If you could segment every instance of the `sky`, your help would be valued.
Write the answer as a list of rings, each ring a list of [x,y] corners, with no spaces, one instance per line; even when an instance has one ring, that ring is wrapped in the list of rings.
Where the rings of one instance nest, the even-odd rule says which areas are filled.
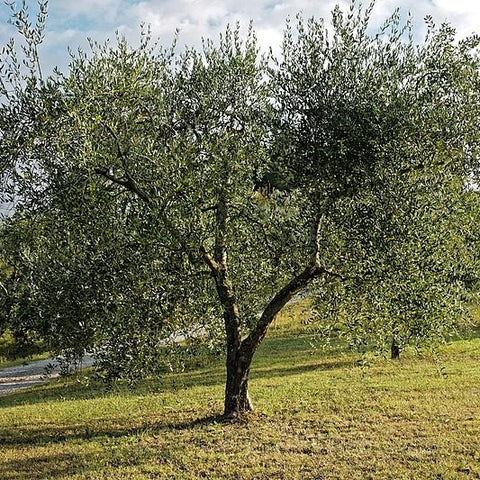
[[[51,70],[55,65],[65,70],[69,60],[68,48],[87,47],[87,37],[102,42],[108,38],[114,39],[116,30],[134,45],[138,41],[141,23],[150,25],[153,34],[166,47],[170,45],[176,29],[180,30],[179,45],[199,46],[203,37],[216,39],[228,24],[234,24],[238,21],[246,28],[252,19],[261,46],[279,48],[286,16],[294,17],[299,11],[306,17],[314,16],[329,19],[331,10],[337,3],[346,8],[349,0],[49,0],[49,15],[44,43],[41,51],[42,61],[45,70]],[[376,0],[371,23],[379,25],[398,7],[403,15],[412,14],[418,38],[423,35],[425,15],[431,15],[437,24],[447,21],[456,27],[459,36],[463,37],[480,30],[480,2],[476,0]],[[0,0],[0,45],[4,45],[15,32],[9,23],[10,9]],[[37,0],[25,0],[33,17],[38,9]],[[21,6],[21,0],[16,0],[17,5]]]

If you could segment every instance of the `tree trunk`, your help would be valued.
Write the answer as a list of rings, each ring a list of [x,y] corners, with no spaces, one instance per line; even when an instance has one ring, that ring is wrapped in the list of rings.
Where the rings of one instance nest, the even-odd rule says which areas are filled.
[[[240,355],[241,349],[234,351],[228,350],[226,366],[227,375],[225,391],[224,418],[231,419],[236,418],[249,411],[253,408],[248,392],[248,379],[251,362]]]
[[[244,340],[239,342],[239,337],[235,334],[238,330],[238,326],[232,330],[229,326],[237,323],[238,310],[235,308],[230,311],[226,309],[224,314],[227,334],[227,379],[226,383],[224,417],[229,418],[234,418],[252,409],[252,404],[248,394],[248,379],[251,362],[258,347],[266,335],[268,327],[274,320],[279,311],[284,307],[293,296],[304,288],[311,280],[325,273],[324,269],[314,264],[308,266],[305,270],[295,277],[280,290],[268,304],[262,314],[257,325]],[[219,287],[219,295],[223,291]]]
[[[392,338],[391,349],[391,359],[399,359],[400,355],[400,347],[397,342],[395,337]]]

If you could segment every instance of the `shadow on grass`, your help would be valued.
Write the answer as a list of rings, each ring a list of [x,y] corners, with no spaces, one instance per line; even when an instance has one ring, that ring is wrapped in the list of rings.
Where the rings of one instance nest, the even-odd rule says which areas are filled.
[[[0,476],[2,480],[26,479],[31,480],[64,479],[73,477],[88,478],[125,478],[125,468],[131,471],[132,467],[141,471],[143,465],[155,464],[159,459],[159,452],[153,448],[143,448],[139,445],[133,446],[119,446],[106,443],[99,454],[88,449],[83,450],[76,448],[69,451],[62,451],[58,449],[51,449],[46,453],[29,454],[27,450],[20,451],[14,459],[8,459],[0,458]],[[172,455],[167,452],[167,458]]]
[[[108,423],[101,422],[97,423],[87,422],[80,424],[78,422],[73,425],[65,424],[34,426],[24,426],[11,429],[0,430],[0,448],[9,446],[18,447],[24,446],[33,447],[40,447],[48,445],[59,444],[72,441],[109,440],[117,438],[142,436],[146,434],[151,435],[173,430],[188,430],[231,422],[226,421],[222,415],[210,415],[185,420],[185,416],[179,415],[178,421],[173,421],[169,419],[140,423],[134,426],[127,426],[128,420],[123,417],[115,419],[109,419]]]
[[[104,438],[119,438],[139,435],[148,431],[153,433],[162,430],[166,427],[160,424],[153,425],[149,424],[144,424],[134,427],[125,427],[117,426],[115,429],[111,424],[103,426],[90,423],[78,424],[74,426],[70,425],[59,425],[27,428],[17,427],[15,431],[9,430],[0,431],[0,447],[5,446],[43,446],[53,444],[58,444],[74,440],[80,440],[85,441]],[[126,419],[119,419],[116,423],[126,422]]]
[[[30,429],[28,431],[18,430],[14,433],[10,431],[8,437],[0,431],[0,451],[13,446],[15,458],[9,459],[0,457],[0,476],[1,480],[26,479],[33,480],[67,478],[78,475],[84,478],[123,478],[122,472],[116,473],[117,469],[137,467],[141,469],[142,465],[161,462],[164,454],[164,460],[175,459],[177,454],[175,445],[168,446],[165,451],[156,444],[142,444],[141,439],[144,433],[154,438],[168,431],[189,430],[223,422],[222,417],[211,415],[186,421],[184,419],[177,422],[161,422],[151,425],[147,424],[132,428],[91,428],[89,424],[76,425],[75,430],[70,426],[61,426]],[[32,452],[36,448],[41,450]],[[138,440],[132,441],[136,436]],[[87,445],[91,441],[93,445]]]
[[[87,466],[87,455],[74,453],[68,454],[58,454],[34,456],[36,458],[19,458],[7,461],[0,460],[0,477],[3,480],[26,479],[35,480],[45,479],[66,478],[73,474],[84,473],[82,474],[94,473]],[[78,467],[81,465],[86,465],[83,467]]]

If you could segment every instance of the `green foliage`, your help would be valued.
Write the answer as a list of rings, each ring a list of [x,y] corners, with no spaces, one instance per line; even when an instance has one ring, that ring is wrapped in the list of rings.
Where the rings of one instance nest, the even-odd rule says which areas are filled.
[[[10,358],[13,345],[14,345],[14,339],[12,333],[9,331],[4,332],[0,337],[0,358]]]
[[[477,256],[470,239],[477,227],[478,205],[466,188],[478,150],[478,91],[477,37],[455,44],[453,30],[447,24],[437,29],[429,20],[425,41],[420,46],[414,43],[410,23],[402,25],[397,11],[374,36],[367,29],[373,3],[364,13],[352,4],[347,15],[337,8],[333,12],[333,34],[322,21],[298,19],[297,29],[287,28],[284,43],[284,57],[272,71],[280,115],[280,151],[297,183],[308,193],[310,205],[320,218],[317,234],[320,260],[337,276],[317,282],[316,289],[318,317],[324,330],[339,326],[357,348],[389,348],[393,339],[400,347],[444,337],[465,313],[466,282],[478,276]]]
[[[476,36],[456,43],[451,26],[428,23],[428,35],[420,45],[414,44],[410,23],[402,24],[397,11],[375,35],[368,31],[373,2],[365,11],[354,1],[346,13],[335,7],[330,28],[321,20],[299,18],[296,28],[286,25],[282,57],[269,63],[260,53],[252,27],[243,39],[239,27],[227,28],[217,43],[206,39],[201,50],[161,49],[145,31],[137,48],[130,47],[124,39],[102,45],[92,43],[90,51],[73,54],[67,75],[56,73],[43,81],[35,52],[42,35],[30,31],[24,16],[17,16],[19,31],[28,38],[26,72],[20,69],[13,44],[5,50],[6,62],[0,84],[9,101],[0,107],[1,150],[0,161],[5,199],[17,199],[17,213],[2,226],[2,256],[15,272],[9,294],[11,326],[38,331],[53,349],[76,357],[93,348],[108,378],[156,373],[159,359],[177,348],[166,349],[164,341],[179,331],[202,331],[202,339],[213,351],[228,350],[230,372],[242,372],[235,386],[245,394],[251,358],[278,313],[297,292],[308,288],[315,295],[318,315],[344,330],[355,346],[419,343],[445,335],[462,315],[470,284],[478,275],[475,233],[478,215],[476,197],[467,187],[478,170],[479,71]],[[280,188],[265,196],[254,190],[266,180]],[[36,32],[43,28],[42,12]]]
[[[33,332],[28,332],[27,335],[19,335],[19,332],[15,332],[16,336],[10,330],[6,330],[3,334],[0,335],[0,360],[3,364],[4,361],[10,362],[17,359],[22,359],[22,361],[27,358],[32,358],[45,352],[45,346],[42,340]]]

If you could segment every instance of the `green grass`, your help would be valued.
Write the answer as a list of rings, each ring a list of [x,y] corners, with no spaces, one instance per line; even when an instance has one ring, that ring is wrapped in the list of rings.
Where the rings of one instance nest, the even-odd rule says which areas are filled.
[[[319,351],[312,348],[310,337],[301,333],[302,322],[293,319],[295,335],[287,327],[288,321],[282,318],[256,356],[251,375],[250,389],[256,410],[239,423],[223,424],[218,419],[222,410],[224,373],[220,362],[187,372],[141,383],[133,392],[121,387],[110,393],[97,383],[88,385],[78,378],[54,381],[46,386],[0,399],[0,479],[130,479],[322,479],[480,479],[480,338],[455,341],[434,355],[407,356],[399,361],[378,359],[368,368],[356,367],[356,356],[339,350]]]

